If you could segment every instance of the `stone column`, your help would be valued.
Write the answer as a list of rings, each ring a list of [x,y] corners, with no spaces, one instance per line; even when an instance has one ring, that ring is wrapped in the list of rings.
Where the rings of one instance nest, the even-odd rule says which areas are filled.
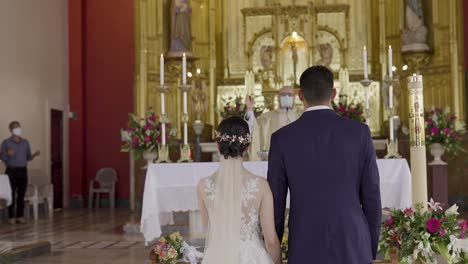
[[[427,185],[426,149],[425,144],[424,115],[423,92],[423,79],[422,75],[415,75],[407,77],[409,98],[408,99],[409,105],[409,116],[410,138],[411,172],[412,170],[412,190],[413,204],[421,203],[425,205],[428,200]]]

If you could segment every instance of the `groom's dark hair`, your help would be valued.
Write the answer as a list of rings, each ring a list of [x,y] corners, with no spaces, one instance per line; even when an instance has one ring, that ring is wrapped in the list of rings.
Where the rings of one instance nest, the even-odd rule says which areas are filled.
[[[332,94],[334,81],[333,73],[326,67],[321,65],[318,65],[307,68],[302,74],[300,78],[300,87],[304,96],[304,99],[310,104],[322,103],[329,100]]]

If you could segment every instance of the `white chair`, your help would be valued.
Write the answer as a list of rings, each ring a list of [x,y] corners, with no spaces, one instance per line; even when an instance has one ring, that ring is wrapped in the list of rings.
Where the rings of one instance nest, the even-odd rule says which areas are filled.
[[[38,220],[39,216],[39,204],[47,205],[46,207],[51,218],[53,214],[53,184],[48,184],[40,186],[29,184],[25,196],[25,206],[26,214],[29,218],[29,207],[32,206],[33,208],[34,220]]]
[[[95,179],[91,180],[89,187],[88,207],[91,209],[92,207],[93,197],[96,193],[96,208],[100,208],[99,207],[100,194],[105,193],[109,194],[110,208],[115,208],[115,185],[118,180],[117,176],[117,172],[112,168],[101,168],[97,173]],[[99,187],[94,187],[97,183]]]

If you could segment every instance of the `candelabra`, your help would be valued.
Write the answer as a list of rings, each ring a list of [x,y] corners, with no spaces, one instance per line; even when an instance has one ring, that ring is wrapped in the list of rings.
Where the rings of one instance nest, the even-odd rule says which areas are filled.
[[[372,81],[366,78],[360,81],[361,85],[364,87],[365,95],[365,110],[364,115],[366,122],[367,125],[370,126],[370,108],[369,95],[369,91]]]
[[[161,128],[161,145],[158,145],[158,158],[156,161],[157,163],[161,163],[172,162],[169,158],[169,149],[167,144],[166,143],[166,124],[168,123],[168,119],[165,113],[165,94],[168,90],[169,87],[163,84],[162,83],[159,87],[161,104],[161,112],[160,116]]]
[[[389,139],[387,143],[387,154],[385,157],[386,159],[397,158],[401,158],[401,156],[398,152],[398,142],[399,141],[395,140],[394,133],[394,116],[393,95],[393,85],[395,81],[394,81],[392,76],[390,76],[384,81],[389,88],[389,109],[388,113],[389,117],[389,131],[390,135]]]
[[[194,162],[191,158],[191,153],[190,146],[188,143],[188,127],[189,117],[187,109],[187,94],[189,90],[191,87],[191,85],[187,85],[184,81],[183,84],[178,86],[183,95],[183,111],[182,115],[183,129],[183,144],[180,149],[181,153],[180,158],[177,162]]]

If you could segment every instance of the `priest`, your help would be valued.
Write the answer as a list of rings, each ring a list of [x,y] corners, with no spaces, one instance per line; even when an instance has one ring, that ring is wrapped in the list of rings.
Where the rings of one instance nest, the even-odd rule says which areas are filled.
[[[247,107],[246,119],[249,124],[252,137],[252,142],[249,157],[250,161],[256,161],[261,160],[260,152],[263,151],[269,152],[270,140],[272,134],[282,127],[288,125],[288,124],[297,120],[301,114],[301,111],[294,109],[295,94],[294,89],[290,86],[286,86],[278,91],[278,95],[279,109],[265,113],[256,119],[254,114],[253,109],[255,103],[253,98],[247,97],[246,103]]]

